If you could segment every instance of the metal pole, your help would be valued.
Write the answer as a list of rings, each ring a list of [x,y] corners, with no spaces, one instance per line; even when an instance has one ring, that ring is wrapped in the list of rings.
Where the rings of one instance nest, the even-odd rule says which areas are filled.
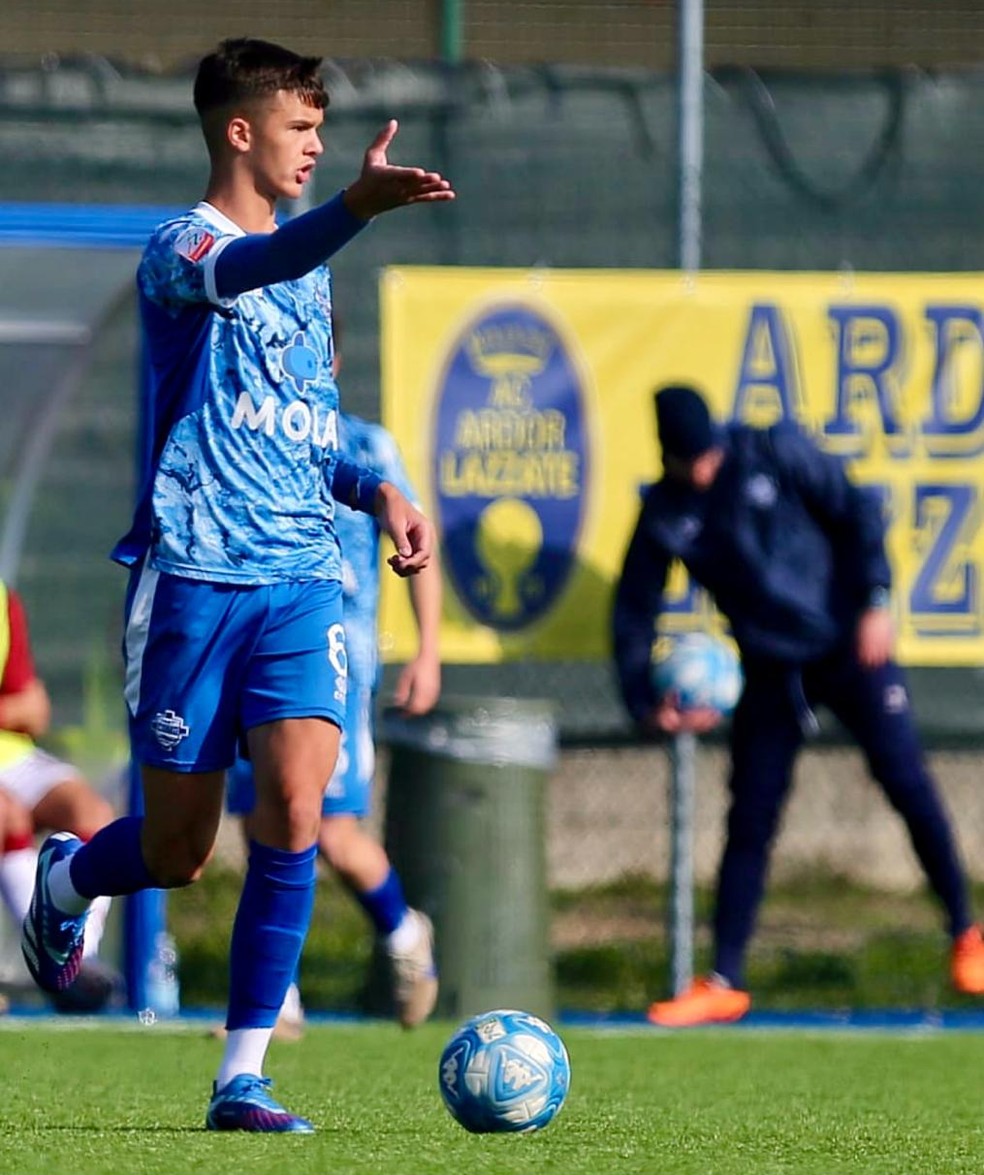
[[[704,51],[704,0],[678,0],[678,146],[679,202],[679,266],[686,275],[692,275],[701,267],[703,139],[704,135],[703,85]],[[678,996],[693,980],[694,888],[693,848],[696,768],[696,737],[689,732],[675,736],[671,750],[670,802],[671,818],[671,855],[669,923],[671,990]]]
[[[670,950],[671,988],[674,997],[690,986],[693,978],[694,896],[694,869],[693,850],[696,780],[696,736],[686,731],[674,737],[671,750],[670,798],[671,820],[671,849],[669,930]]]
[[[441,33],[441,59],[447,63],[457,63],[462,60],[463,44],[463,31],[464,23],[463,16],[464,0],[442,0]]]
[[[689,275],[701,267],[703,142],[704,134],[703,82],[704,56],[704,0],[679,0],[678,77],[679,257],[680,268]]]

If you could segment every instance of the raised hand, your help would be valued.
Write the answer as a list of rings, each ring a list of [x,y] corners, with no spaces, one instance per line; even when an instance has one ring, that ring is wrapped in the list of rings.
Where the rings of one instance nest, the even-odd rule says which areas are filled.
[[[417,167],[403,167],[388,163],[387,152],[397,132],[398,122],[390,119],[366,150],[360,177],[344,191],[344,202],[351,212],[365,221],[385,211],[413,204],[451,201],[456,197],[451,184],[438,173]]]

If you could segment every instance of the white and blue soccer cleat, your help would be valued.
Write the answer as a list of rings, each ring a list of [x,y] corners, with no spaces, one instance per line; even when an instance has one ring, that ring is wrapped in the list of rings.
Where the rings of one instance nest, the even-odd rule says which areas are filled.
[[[21,947],[27,967],[38,986],[49,993],[63,992],[74,983],[82,966],[85,924],[88,912],[70,916],[57,909],[51,899],[48,884],[49,875],[53,865],[72,856],[83,844],[78,837],[66,832],[60,832],[46,838],[39,852],[34,891],[29,909],[22,928]]]
[[[242,1073],[217,1090],[213,1084],[213,1093],[204,1124],[208,1130],[236,1130],[254,1132],[280,1132],[313,1133],[315,1129],[312,1123],[305,1118],[292,1114],[272,1098],[268,1092],[272,1083],[270,1079]]]

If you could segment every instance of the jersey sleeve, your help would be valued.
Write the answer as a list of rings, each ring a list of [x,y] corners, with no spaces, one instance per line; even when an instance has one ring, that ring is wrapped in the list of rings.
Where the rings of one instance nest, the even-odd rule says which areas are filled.
[[[236,297],[220,298],[216,287],[215,266],[225,247],[238,238],[232,234],[224,234],[214,226],[194,220],[183,220],[165,224],[157,230],[146,248],[138,270],[138,283],[143,296],[168,310],[176,311],[195,303],[210,303],[217,306],[230,306]]]
[[[371,429],[370,438],[372,456],[368,464],[382,479],[396,486],[407,499],[416,506],[420,506],[419,498],[411,483],[397,445],[391,434],[383,426],[377,425]]]
[[[11,694],[20,692],[33,681],[36,675],[31,652],[25,610],[19,597],[14,591],[8,591],[9,652],[0,683],[0,694]]]
[[[215,270],[215,296],[210,293],[210,300],[223,305],[228,304],[240,293],[299,278],[320,267],[368,224],[349,212],[340,192],[334,199],[286,222],[274,232],[249,234],[236,238],[233,247],[222,255],[221,264]]]

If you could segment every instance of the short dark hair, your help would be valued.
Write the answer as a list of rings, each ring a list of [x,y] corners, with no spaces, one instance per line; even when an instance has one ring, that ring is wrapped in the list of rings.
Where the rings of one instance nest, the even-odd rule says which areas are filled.
[[[328,96],[320,74],[321,58],[301,56],[276,44],[262,40],[244,37],[223,40],[215,51],[204,57],[199,64],[194,86],[194,103],[199,116],[253,99],[268,97],[281,90],[297,95],[308,105],[322,110],[328,103]]]

